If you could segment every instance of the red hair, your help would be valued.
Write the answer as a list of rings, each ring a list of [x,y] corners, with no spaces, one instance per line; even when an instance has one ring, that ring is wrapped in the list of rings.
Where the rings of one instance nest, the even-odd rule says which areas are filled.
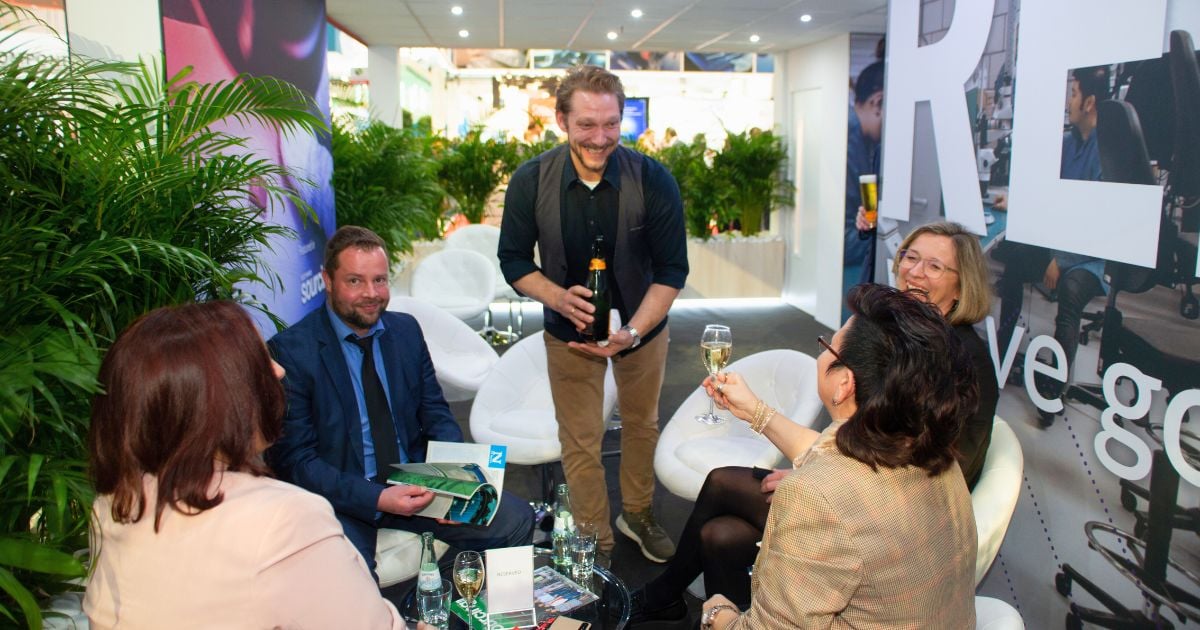
[[[118,337],[102,363],[98,377],[104,391],[93,399],[88,442],[91,472],[98,494],[111,494],[113,518],[122,523],[136,522],[144,515],[148,500],[144,493],[143,476],[149,474],[157,477],[157,496],[152,498],[157,532],[165,506],[184,513],[198,513],[220,504],[224,495],[208,493],[219,458],[228,470],[261,475],[270,474],[261,457],[261,449],[281,435],[285,399],[282,387],[273,372],[270,356],[256,327],[241,306],[227,300],[155,309],[136,320]]]

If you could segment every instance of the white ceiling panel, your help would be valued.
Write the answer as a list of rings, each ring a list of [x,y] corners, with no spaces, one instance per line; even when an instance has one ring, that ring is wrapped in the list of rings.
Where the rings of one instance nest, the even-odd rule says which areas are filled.
[[[633,49],[650,50],[702,50],[708,52],[780,52],[819,41],[839,33],[884,31],[887,0],[584,0],[327,0],[328,17],[353,35],[371,45],[428,46],[451,48],[571,48],[579,50]],[[799,15],[809,13],[815,18],[810,23],[799,23]],[[455,16],[449,12],[454,4],[463,7],[463,15]],[[640,20],[629,16],[634,7],[645,12]],[[615,42],[605,38],[610,30],[620,34]],[[752,44],[748,41],[750,34],[759,34],[760,42]],[[461,28],[470,32],[470,38],[459,38]]]

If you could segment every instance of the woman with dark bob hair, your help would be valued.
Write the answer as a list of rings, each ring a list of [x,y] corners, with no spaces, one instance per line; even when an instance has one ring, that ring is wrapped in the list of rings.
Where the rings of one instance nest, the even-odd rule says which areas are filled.
[[[821,434],[783,418],[757,398],[738,373],[724,373],[703,383],[717,402],[769,438],[796,466],[776,487],[752,578],[750,607],[742,613],[723,595],[714,595],[704,605],[705,628],[785,628],[884,627],[973,628],[976,534],[970,497],[954,454],[954,444],[963,423],[977,408],[978,390],[967,353],[938,310],[895,289],[878,285],[861,285],[851,290],[847,302],[854,316],[828,341],[818,338],[821,349],[817,364],[818,393],[833,422]]]
[[[745,569],[754,562],[765,525],[772,495],[779,482],[792,470],[784,469],[756,476],[750,468],[732,466],[712,469],[701,488],[692,516],[697,524],[690,539],[688,528],[680,539],[678,552],[664,573],[634,594],[634,622],[680,620],[688,614],[682,591],[702,572],[708,592],[721,592],[743,607],[749,604],[750,580]],[[968,417],[953,447],[969,490],[978,481],[990,440],[999,389],[988,349],[972,327],[989,314],[991,298],[987,265],[977,236],[954,222],[934,222],[917,227],[902,241],[893,264],[897,287],[907,295],[936,307],[968,352],[979,391],[979,403],[975,413]]]
[[[272,361],[258,331],[240,305],[221,301],[156,309],[138,319],[120,335],[101,364],[99,379],[104,392],[94,397],[88,441],[91,472],[98,496],[93,507],[92,569],[83,606],[94,628],[218,627],[225,628],[308,627],[405,628],[394,606],[382,598],[359,554],[347,540],[326,499],[270,478],[260,453],[281,434],[285,404],[281,367]]]

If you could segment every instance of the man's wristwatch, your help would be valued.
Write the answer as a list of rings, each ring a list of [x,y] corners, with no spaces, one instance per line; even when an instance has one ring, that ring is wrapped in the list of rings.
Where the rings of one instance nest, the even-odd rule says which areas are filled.
[[[738,609],[734,606],[722,603],[715,605],[703,614],[700,626],[702,630],[712,630],[716,617],[724,610],[729,610],[738,613]]]
[[[632,327],[633,326],[625,325],[619,329],[628,332],[631,336],[633,340],[630,346],[630,350],[639,346],[641,342],[641,338],[639,333],[637,329]]]

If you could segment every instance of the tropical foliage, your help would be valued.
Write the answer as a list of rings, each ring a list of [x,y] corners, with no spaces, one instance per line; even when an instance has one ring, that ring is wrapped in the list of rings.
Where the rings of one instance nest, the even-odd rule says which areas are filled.
[[[708,162],[706,139],[703,135],[697,135],[690,144],[678,143],[662,149],[655,155],[673,175],[678,183],[683,201],[688,235],[706,239],[712,236],[712,226],[728,225],[737,217],[737,211],[731,201],[733,193],[727,178],[716,176]]]
[[[438,238],[442,201],[445,194],[438,181],[439,165],[430,152],[429,136],[416,129],[397,129],[374,120],[360,130],[354,131],[348,123],[335,124],[332,131],[333,183],[339,224],[363,226],[373,230],[382,237],[394,262],[411,250],[414,240]]]
[[[161,305],[197,299],[245,298],[236,288],[241,281],[278,281],[258,263],[257,253],[284,230],[259,222],[260,204],[285,197],[311,214],[299,196],[281,184],[287,170],[243,151],[244,139],[215,129],[221,121],[254,121],[288,133],[311,133],[325,126],[309,99],[292,86],[270,78],[244,78],[205,86],[187,81],[187,70],[166,80],[155,67],[35,56],[18,50],[0,57],[0,218],[0,274],[7,279],[0,289],[0,452],[0,578],[0,626],[14,624],[41,628],[40,601],[84,574],[84,566],[72,553],[86,547],[92,490],[86,472],[85,449],[90,397],[98,391],[96,376],[99,360],[116,334],[141,313]],[[14,48],[15,36],[33,20],[25,11],[0,2],[0,50]]]
[[[502,141],[482,138],[482,128],[474,128],[461,138],[435,145],[435,154],[440,164],[440,180],[445,190],[458,204],[460,211],[470,223],[479,223],[483,220],[488,200],[500,185],[519,165],[526,154],[515,140]]]
[[[763,216],[775,206],[790,203],[792,187],[783,170],[787,160],[787,154],[781,138],[769,131],[761,132],[755,129],[745,132],[727,134],[724,148],[713,159],[713,171],[726,179],[732,192],[731,203],[739,211],[741,231],[747,235],[757,234],[761,229]]]

